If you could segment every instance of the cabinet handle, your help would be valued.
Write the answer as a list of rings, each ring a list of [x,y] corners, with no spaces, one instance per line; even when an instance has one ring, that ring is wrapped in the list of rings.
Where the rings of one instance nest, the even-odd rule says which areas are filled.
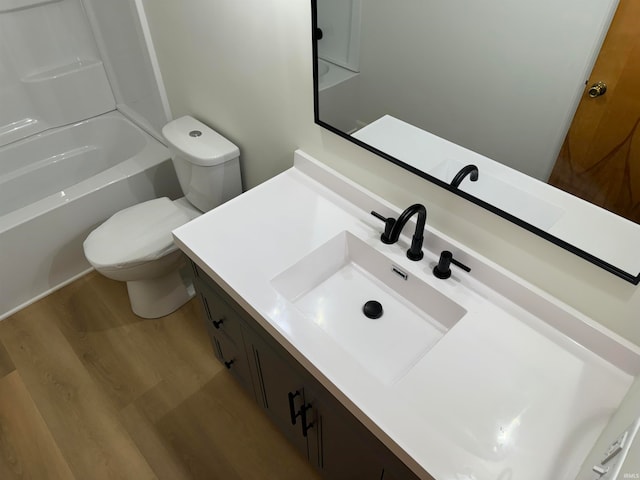
[[[290,416],[292,425],[296,425],[296,418],[302,413],[298,412],[295,412],[295,408],[294,401],[295,397],[299,396],[300,394],[300,390],[299,392],[298,390],[294,392],[296,393],[288,392],[288,396],[290,412]]]
[[[220,329],[221,326],[224,322],[224,317],[223,317],[216,321],[212,321],[213,326],[217,329]]]
[[[234,364],[234,360],[232,359],[233,360],[225,361],[223,362],[227,369],[231,369],[232,364]]]
[[[308,431],[310,429],[314,426],[314,422],[307,424],[307,416],[306,412],[312,408],[312,404],[306,404],[308,405],[303,405],[300,412],[302,425],[302,433],[304,437],[307,437]]]

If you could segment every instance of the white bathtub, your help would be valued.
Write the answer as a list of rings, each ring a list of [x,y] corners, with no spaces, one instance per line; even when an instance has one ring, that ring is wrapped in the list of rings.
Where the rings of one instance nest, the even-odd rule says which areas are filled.
[[[318,87],[319,91],[334,87],[340,84],[358,76],[358,73],[327,61],[321,58],[318,58]]]
[[[120,209],[159,196],[177,197],[181,195],[167,148],[117,112],[111,112],[83,122],[55,129],[0,147],[0,320],[91,270],[83,254],[82,243],[87,234],[98,224]]]
[[[352,71],[319,58],[318,63],[318,96],[320,120],[342,131],[350,133],[360,128],[363,124],[359,119],[357,112],[361,110],[358,104],[358,91],[360,79],[360,74]]]

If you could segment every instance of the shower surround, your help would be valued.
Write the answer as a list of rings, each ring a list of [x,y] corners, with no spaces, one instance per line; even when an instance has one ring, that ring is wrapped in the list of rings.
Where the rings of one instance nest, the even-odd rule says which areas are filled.
[[[154,69],[153,47],[144,33],[145,16],[133,0],[7,0],[0,7],[0,172],[0,319],[5,317],[87,272],[90,268],[82,253],[82,241],[90,229],[123,207],[159,196],[177,197],[179,190],[168,152],[162,143],[159,132],[170,116],[160,77]]]

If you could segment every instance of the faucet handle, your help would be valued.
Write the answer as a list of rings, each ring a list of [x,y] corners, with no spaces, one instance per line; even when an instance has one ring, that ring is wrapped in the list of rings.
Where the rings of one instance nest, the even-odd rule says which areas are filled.
[[[385,223],[385,227],[384,232],[381,236],[381,241],[386,244],[394,243],[390,239],[391,232],[397,220],[393,218],[388,218],[374,211],[370,211],[372,215]]]
[[[466,271],[470,273],[471,269],[457,260],[453,258],[452,252],[446,250],[442,251],[437,265],[434,267],[433,272],[436,277],[440,279],[446,279],[450,277],[451,273],[450,265],[451,263]]]

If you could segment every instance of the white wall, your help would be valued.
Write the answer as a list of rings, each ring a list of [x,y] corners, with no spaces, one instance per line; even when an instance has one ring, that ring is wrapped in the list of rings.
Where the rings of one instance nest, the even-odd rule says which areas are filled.
[[[428,223],[585,313],[635,343],[640,345],[640,288],[633,286],[484,210],[432,185],[320,128],[313,123],[313,99],[310,20],[310,0],[246,0],[239,2],[224,0],[145,0],[145,5],[173,115],[192,114],[217,129],[240,147],[245,186],[250,188],[291,166],[294,149],[300,148],[344,174],[402,207],[417,201],[423,202],[429,210]]]

